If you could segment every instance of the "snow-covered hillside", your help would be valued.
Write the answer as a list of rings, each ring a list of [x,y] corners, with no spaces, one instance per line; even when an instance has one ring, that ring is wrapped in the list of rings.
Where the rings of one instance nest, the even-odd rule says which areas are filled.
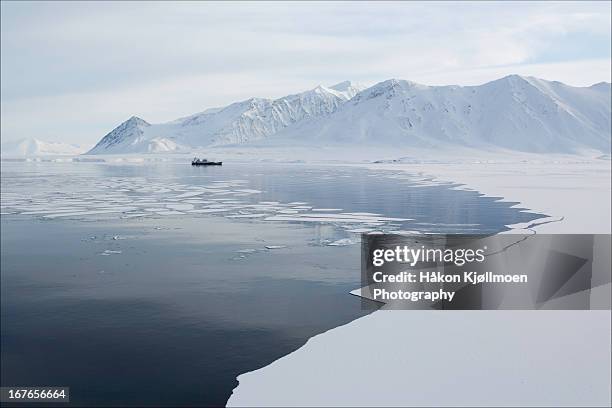
[[[611,105],[610,83],[603,83],[581,88],[535,78],[512,75],[478,86],[426,86],[403,80],[390,79],[363,90],[346,81],[329,88],[320,86],[312,90],[274,100],[254,98],[222,108],[212,109],[164,124],[152,125],[138,118],[131,118],[103,138],[89,153],[137,153],[191,150],[202,147],[254,143],[267,145],[358,146],[374,146],[437,148],[459,146],[483,149],[504,149],[543,153],[573,153],[588,150],[610,151]]]
[[[397,146],[422,147],[466,146],[478,148],[501,148],[531,152],[575,152],[586,149],[610,151],[610,84],[599,84],[586,88],[576,88],[559,83],[517,76],[510,76],[478,86],[426,86],[406,81],[394,79],[382,82],[358,94],[334,114],[325,120],[310,121],[296,128],[287,129],[277,136],[287,139],[302,139],[305,134],[316,144],[393,144]]]
[[[328,88],[320,86],[306,92],[287,96],[274,100],[259,98],[252,98],[245,101],[237,102],[222,108],[211,109],[164,124],[152,125],[139,118],[133,117],[116,128],[104,137],[88,154],[123,153],[147,153],[154,152],[187,151],[193,148],[244,143],[262,140],[293,124],[310,118],[325,116],[332,113],[362,89],[347,81]]]
[[[2,144],[0,151],[2,156],[15,156],[19,157],[57,155],[77,155],[83,153],[84,149],[77,145],[69,144],[58,142],[47,142],[32,138],[15,141],[10,141]]]

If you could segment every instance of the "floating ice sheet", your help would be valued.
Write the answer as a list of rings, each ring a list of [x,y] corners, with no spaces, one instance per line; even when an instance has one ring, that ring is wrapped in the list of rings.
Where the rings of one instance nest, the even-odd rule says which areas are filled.
[[[407,219],[385,217],[379,214],[362,212],[345,212],[340,208],[313,207],[311,203],[300,201],[285,202],[270,200],[256,201],[262,190],[249,186],[247,180],[215,180],[209,175],[201,185],[186,184],[170,180],[151,179],[144,177],[110,177],[102,179],[95,175],[61,176],[50,175],[36,179],[34,189],[31,181],[17,181],[7,190],[4,178],[0,207],[3,216],[19,214],[25,216],[41,217],[49,219],[80,218],[105,218],[128,219],[132,218],[174,216],[191,217],[201,215],[220,216],[232,219],[245,219],[285,222],[301,222],[331,224],[338,224],[352,233],[363,233],[378,229],[390,230],[400,228],[391,224],[395,222],[402,222]]]
[[[340,239],[329,243],[326,245],[331,246],[344,246],[356,244],[358,242],[348,238],[343,238],[345,239]]]
[[[119,213],[128,211],[130,210],[114,209],[108,209],[106,210],[101,210],[83,211],[68,213],[63,213],[49,214],[44,216],[47,218],[72,217],[86,216],[91,215],[97,215],[104,214]],[[130,209],[136,209],[134,206]]]
[[[269,214],[263,213],[256,213],[254,214],[239,214],[229,215],[225,217],[227,218],[259,218],[267,216]]]

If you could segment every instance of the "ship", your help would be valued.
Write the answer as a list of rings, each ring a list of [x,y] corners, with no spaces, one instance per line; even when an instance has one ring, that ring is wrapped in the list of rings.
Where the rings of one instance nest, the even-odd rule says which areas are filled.
[[[209,161],[206,159],[200,159],[196,157],[195,156],[191,163],[194,166],[205,166],[214,165],[218,166],[222,165],[222,162]]]

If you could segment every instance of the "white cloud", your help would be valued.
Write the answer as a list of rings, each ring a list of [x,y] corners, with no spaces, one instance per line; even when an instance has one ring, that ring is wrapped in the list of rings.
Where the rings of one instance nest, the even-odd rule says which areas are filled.
[[[2,2],[2,139],[32,136],[90,144],[133,113],[155,123],[252,96],[274,97],[348,79],[371,83],[393,77],[434,84],[477,84],[511,73],[533,75],[581,86],[610,79],[610,3],[559,2],[405,3],[332,2],[326,3],[209,3],[64,3],[6,4]]]

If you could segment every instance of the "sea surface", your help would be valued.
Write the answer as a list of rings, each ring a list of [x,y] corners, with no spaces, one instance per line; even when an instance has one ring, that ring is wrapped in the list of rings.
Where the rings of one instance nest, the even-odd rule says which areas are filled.
[[[350,167],[263,163],[253,164],[227,163],[220,167],[195,167],[180,163],[92,163],[2,162],[1,187],[1,386],[70,386],[71,405],[154,405],[181,406],[224,405],[237,383],[236,376],[265,366],[301,347],[310,337],[364,316],[359,299],[347,293],[360,285],[360,233],[397,232],[491,233],[504,230],[508,224],[530,221],[541,216],[504,202],[415,174]]]

